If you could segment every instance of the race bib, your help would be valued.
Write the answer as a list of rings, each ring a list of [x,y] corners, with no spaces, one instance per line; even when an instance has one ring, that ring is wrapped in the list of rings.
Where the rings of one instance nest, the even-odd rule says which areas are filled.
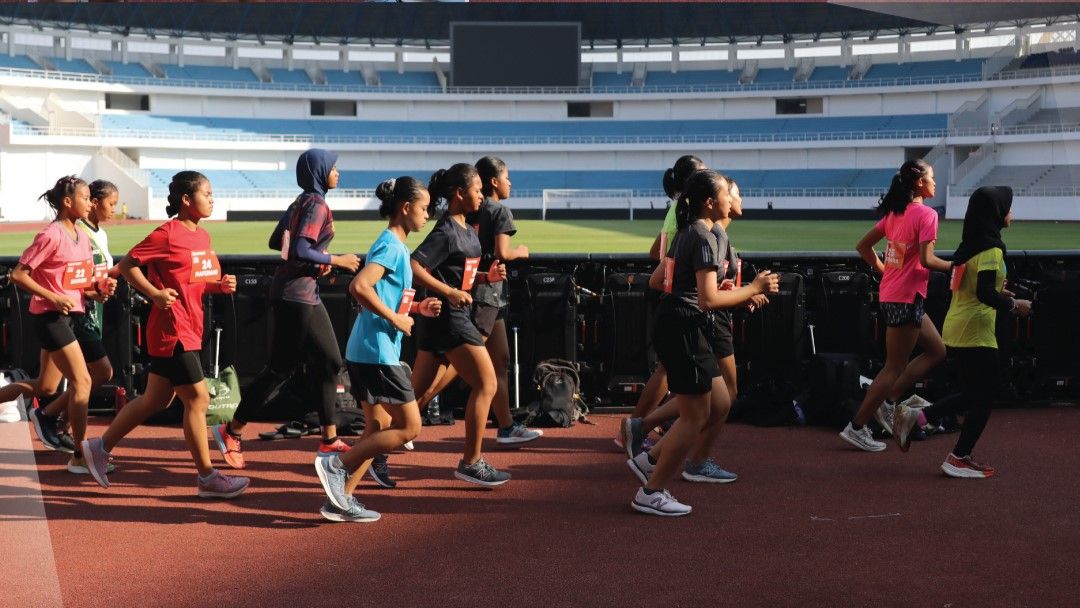
[[[962,280],[966,270],[966,264],[962,264],[958,265],[954,265],[951,272],[950,283],[950,291],[959,291]]]
[[[463,275],[461,289],[463,291],[468,291],[472,288],[479,265],[480,260],[479,256],[474,258],[466,258],[463,271]]]
[[[284,230],[281,241],[281,249],[280,256],[282,260],[288,260],[289,249],[290,245],[290,230]]]
[[[888,240],[885,252],[884,261],[884,266],[887,268],[899,269],[903,267],[904,261],[906,254],[907,244]]]
[[[663,291],[668,294],[672,293],[674,269],[675,262],[674,258],[669,257],[665,257],[663,261]]]
[[[401,301],[396,312],[400,315],[408,314],[416,293],[415,289],[404,289],[403,292]]]
[[[220,262],[213,251],[192,251],[190,283],[211,282],[218,282],[221,278],[221,271]]]
[[[69,262],[66,265],[62,279],[62,285],[64,289],[71,290],[77,290],[88,289],[93,285],[94,271],[94,265],[92,260],[88,260]]]
[[[95,282],[99,281],[107,277],[109,268],[106,262],[102,262],[94,265],[94,269],[93,274]]]

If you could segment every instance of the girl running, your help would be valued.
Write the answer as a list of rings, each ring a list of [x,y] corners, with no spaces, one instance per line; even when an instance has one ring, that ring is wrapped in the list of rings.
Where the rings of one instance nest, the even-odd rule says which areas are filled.
[[[481,333],[495,370],[497,385],[492,405],[498,426],[496,442],[500,444],[513,445],[534,441],[544,434],[540,429],[529,429],[523,424],[515,423],[510,412],[507,373],[509,361],[509,351],[505,321],[508,307],[506,283],[478,283],[473,290],[472,320]],[[478,160],[475,166],[481,180],[484,199],[479,210],[466,215],[466,220],[477,232],[482,251],[479,272],[486,273],[496,263],[528,258],[528,248],[523,245],[512,247],[511,238],[517,231],[511,210],[502,202],[510,196],[511,183],[507,166],[500,158],[487,156]],[[450,366],[438,373],[435,381],[418,402],[421,410],[457,377],[456,370]]]
[[[660,233],[655,238],[650,251],[650,258],[659,261],[667,255],[667,251],[661,251],[661,244],[669,250],[677,232],[676,209],[680,193],[684,190],[686,182],[693,173],[707,168],[703,161],[694,155],[684,155],[675,162],[674,166],[666,170],[662,179],[662,185],[670,200]],[[646,384],[636,404],[630,419],[641,419],[657,408],[668,394],[667,375],[662,364],[658,364]],[[614,443],[629,453],[631,449],[624,440],[626,420],[624,420]],[[640,444],[635,447],[631,458],[640,451]],[[644,427],[646,431],[654,427]]]
[[[713,223],[712,232],[717,240],[720,261],[721,290],[730,290],[741,286],[741,263],[730,244],[726,229],[734,218],[742,215],[742,199],[736,181],[728,177],[731,205],[728,215]],[[732,332],[732,320],[730,310],[722,309],[711,312],[709,339],[728,392],[730,402],[734,403],[738,395],[736,366]],[[668,401],[650,412],[642,418],[630,418],[623,421],[623,439],[629,459],[638,456],[645,449],[649,450],[654,463],[659,453],[661,441],[655,446],[644,447],[643,442],[649,429],[678,416],[678,403]],[[694,451],[682,473],[682,477],[689,481],[716,483],[727,483],[737,480],[737,475],[720,467],[710,456],[711,445],[702,444]],[[762,308],[770,302],[766,294],[757,294],[742,304],[751,311]],[[728,407],[720,422],[721,426],[727,419]],[[667,386],[665,373],[663,387],[666,392]]]
[[[874,413],[890,433],[894,403],[911,385],[944,359],[945,347],[933,322],[923,313],[930,270],[951,271],[952,264],[933,255],[938,225],[938,213],[923,203],[936,194],[933,168],[921,159],[906,161],[893,178],[888,192],[881,197],[877,210],[881,218],[858,243],[856,248],[863,260],[882,276],[879,289],[880,312],[886,323],[886,362],[868,389],[859,410],[840,435],[844,440],[865,451],[883,451],[887,445],[874,439],[866,425]],[[874,247],[883,238],[888,239],[883,262],[876,254]],[[922,354],[908,361],[916,343],[922,348]]]
[[[958,442],[940,467],[948,476],[963,478],[985,478],[994,475],[994,469],[973,459],[971,454],[989,419],[998,384],[999,362],[995,329],[998,313],[1006,313],[1027,316],[1031,311],[1031,301],[1016,298],[1005,288],[1006,268],[1004,260],[1007,250],[1001,236],[1001,230],[1011,225],[1012,190],[1008,187],[980,187],[971,195],[965,216],[961,242],[954,256],[956,266],[952,300],[944,323],[943,340],[958,364],[961,398],[945,400],[920,410],[901,405],[896,410],[894,426],[895,436],[902,450],[908,450],[912,431],[916,424],[937,423],[946,415],[966,412]]]
[[[91,208],[87,217],[78,219],[76,224],[90,240],[95,276],[104,290],[99,301],[92,299],[85,300],[85,314],[72,316],[72,328],[83,354],[91,379],[91,390],[109,381],[113,371],[102,340],[102,324],[103,304],[114,290],[119,273],[109,252],[107,236],[101,225],[113,219],[115,206],[119,196],[116,186],[109,181],[97,180],[89,185]],[[76,443],[59,419],[67,409],[68,399],[61,399],[57,391],[62,377],[60,371],[43,350],[37,379],[32,382],[13,383],[0,389],[0,402],[11,400],[20,395],[37,398],[41,406],[29,413],[42,442],[47,448],[73,454]],[[78,474],[89,473],[85,467],[78,463],[67,467],[69,471]]]
[[[270,248],[280,250],[283,262],[276,270],[270,291],[273,313],[273,332],[268,365],[241,393],[241,401],[231,421],[212,427],[212,435],[230,467],[242,470],[245,464],[240,442],[243,429],[265,404],[269,396],[289,378],[304,360],[310,381],[317,388],[319,416],[323,438],[318,451],[323,455],[348,450],[348,446],[337,437],[334,414],[338,376],[342,366],[341,354],[329,316],[319,294],[316,278],[333,266],[353,273],[359,268],[359,259],[355,254],[333,255],[326,252],[335,234],[332,213],[325,200],[326,192],[338,186],[337,154],[326,150],[312,148],[299,156],[296,167],[297,181],[303,192],[289,207],[279,221],[269,240]]]
[[[359,480],[375,459],[381,459],[385,468],[385,454],[403,445],[417,436],[421,427],[420,414],[411,384],[409,367],[400,361],[402,335],[411,335],[413,325],[411,311],[437,317],[442,303],[436,297],[414,302],[415,291],[411,288],[413,276],[406,240],[408,235],[423,228],[428,218],[429,195],[423,185],[414,178],[406,176],[382,182],[376,190],[380,216],[389,218],[389,226],[371,246],[362,269],[350,284],[350,292],[362,306],[349,337],[346,358],[353,394],[362,406],[367,423],[361,438],[347,453],[316,458],[315,467],[328,497],[320,512],[331,521],[371,522],[379,519],[379,513],[365,508],[352,494]],[[388,486],[388,470],[372,475],[380,485]]]
[[[15,284],[32,295],[29,306],[35,330],[42,349],[41,372],[48,379],[50,366],[54,366],[69,383],[65,393],[59,399],[72,429],[74,444],[68,469],[86,468],[79,444],[85,435],[87,423],[87,411],[92,380],[73,328],[73,318],[85,314],[85,298],[101,298],[112,293],[116,281],[95,281],[92,249],[89,237],[76,227],[77,220],[87,218],[91,207],[89,186],[81,179],[72,175],[61,178],[42,196],[57,213],[56,219],[34,237],[34,241],[23,253],[10,278]],[[38,417],[42,413],[32,409],[30,416],[41,440],[48,445],[49,437],[56,438],[56,417]]]
[[[504,484],[511,476],[494,468],[481,457],[483,433],[497,385],[496,375],[482,335],[471,318],[472,290],[474,282],[496,283],[505,279],[506,271],[503,265],[493,262],[487,273],[478,273],[482,250],[477,234],[466,222],[466,214],[478,211],[483,201],[481,180],[476,168],[463,162],[433,174],[428,189],[433,201],[447,201],[447,209],[434,228],[412,254],[412,268],[415,282],[443,302],[439,317],[421,319],[412,388],[416,394],[424,394],[435,378],[438,363],[435,357],[443,355],[471,388],[466,408],[464,453],[454,474],[460,480],[489,487]]]
[[[227,476],[218,472],[211,463],[207,441],[206,416],[210,396],[202,371],[200,355],[204,328],[202,300],[204,293],[235,293],[236,279],[231,275],[222,275],[220,264],[212,248],[209,234],[198,225],[213,212],[213,196],[210,180],[196,171],[183,171],[174,175],[169,186],[167,215],[174,218],[157,228],[131,250],[120,263],[120,271],[129,283],[153,302],[145,335],[150,359],[150,370],[145,391],[120,411],[101,437],[83,441],[82,446],[91,475],[102,487],[109,488],[108,465],[111,450],[130,432],[152,414],[169,406],[174,396],[179,396],[184,408],[184,437],[197,469],[197,495],[206,498],[232,498],[242,493],[249,485],[248,478]],[[139,266],[145,266],[149,272],[145,275]]]
[[[729,214],[731,203],[727,180],[717,172],[705,170],[692,174],[678,200],[676,214],[679,230],[666,258],[651,275],[650,287],[667,292],[659,306],[655,318],[654,347],[669,376],[668,382],[679,408],[679,419],[668,432],[658,459],[652,459],[647,451],[627,461],[629,467],[645,481],[630,504],[636,511],[663,516],[681,516],[691,513],[691,507],[676,500],[665,488],[694,449],[707,454],[730,407],[730,398],[708,338],[709,326],[708,311],[740,305],[755,295],[777,290],[777,276],[766,271],[760,272],[748,286],[726,290],[719,289],[718,274],[723,264],[712,225]]]

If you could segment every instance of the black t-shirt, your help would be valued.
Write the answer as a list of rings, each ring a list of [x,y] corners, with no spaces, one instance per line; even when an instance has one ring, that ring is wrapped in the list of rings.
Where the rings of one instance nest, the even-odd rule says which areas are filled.
[[[712,233],[717,239],[719,259],[721,260],[718,271],[718,282],[727,279],[735,280],[737,273],[737,261],[733,247],[731,247],[729,237],[719,221],[713,224]],[[727,321],[730,317],[730,310],[722,310],[714,311],[720,321]],[[727,272],[723,276],[719,276],[723,271],[723,260],[727,260]]]
[[[698,303],[698,292],[696,280],[696,272],[703,269],[715,269],[718,273],[721,262],[717,239],[714,233],[699,219],[686,228],[677,232],[668,255],[674,259],[674,266],[670,299],[682,308],[701,312]]]
[[[495,258],[495,245],[497,236],[501,234],[513,236],[517,231],[510,209],[496,201],[486,198],[479,210],[466,216],[467,223],[471,225],[477,233],[482,251],[479,272],[487,272]],[[494,306],[501,307],[507,305],[506,292],[506,281],[494,284],[481,284],[476,286],[473,293],[474,301]]]
[[[471,293],[471,289],[463,289],[463,280],[467,263],[471,266],[474,284],[481,253],[480,242],[475,231],[469,226],[464,226],[451,219],[450,214],[444,214],[438,221],[435,227],[418,247],[412,252],[412,258],[428,269],[435,278],[455,289],[462,289]]]

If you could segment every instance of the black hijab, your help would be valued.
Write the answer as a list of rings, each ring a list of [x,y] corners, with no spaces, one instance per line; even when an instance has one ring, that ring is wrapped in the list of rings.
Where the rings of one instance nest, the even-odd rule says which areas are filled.
[[[954,264],[963,264],[978,253],[993,248],[1000,248],[1004,254],[1007,250],[1000,233],[1005,226],[1005,218],[1010,211],[1013,197],[1012,188],[1005,186],[983,186],[974,191],[970,197],[964,220],[961,242],[953,257]]]

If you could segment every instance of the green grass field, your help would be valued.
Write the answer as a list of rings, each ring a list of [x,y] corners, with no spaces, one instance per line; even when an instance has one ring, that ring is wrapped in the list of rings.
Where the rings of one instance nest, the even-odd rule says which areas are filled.
[[[519,230],[514,243],[526,244],[533,253],[641,253],[647,251],[660,227],[660,222],[651,220],[625,221],[580,220],[576,221],[549,221],[523,220],[517,222]],[[855,242],[872,226],[868,221],[815,220],[811,221],[746,220],[734,222],[729,231],[736,246],[743,252],[808,251],[853,251]],[[1003,234],[1010,249],[1080,249],[1080,223],[1060,222],[1017,222]],[[273,222],[207,222],[204,226],[211,233],[216,251],[220,254],[272,254],[265,245]],[[365,252],[386,223],[377,221],[339,221],[336,225],[335,251]],[[107,225],[112,253],[120,255],[151,231],[153,224]],[[32,239],[34,232],[0,232],[0,256],[18,256]],[[938,245],[940,250],[951,251],[958,244],[962,227],[960,221],[945,221],[941,223]],[[412,235],[409,245],[414,246],[422,240],[421,235]]]

